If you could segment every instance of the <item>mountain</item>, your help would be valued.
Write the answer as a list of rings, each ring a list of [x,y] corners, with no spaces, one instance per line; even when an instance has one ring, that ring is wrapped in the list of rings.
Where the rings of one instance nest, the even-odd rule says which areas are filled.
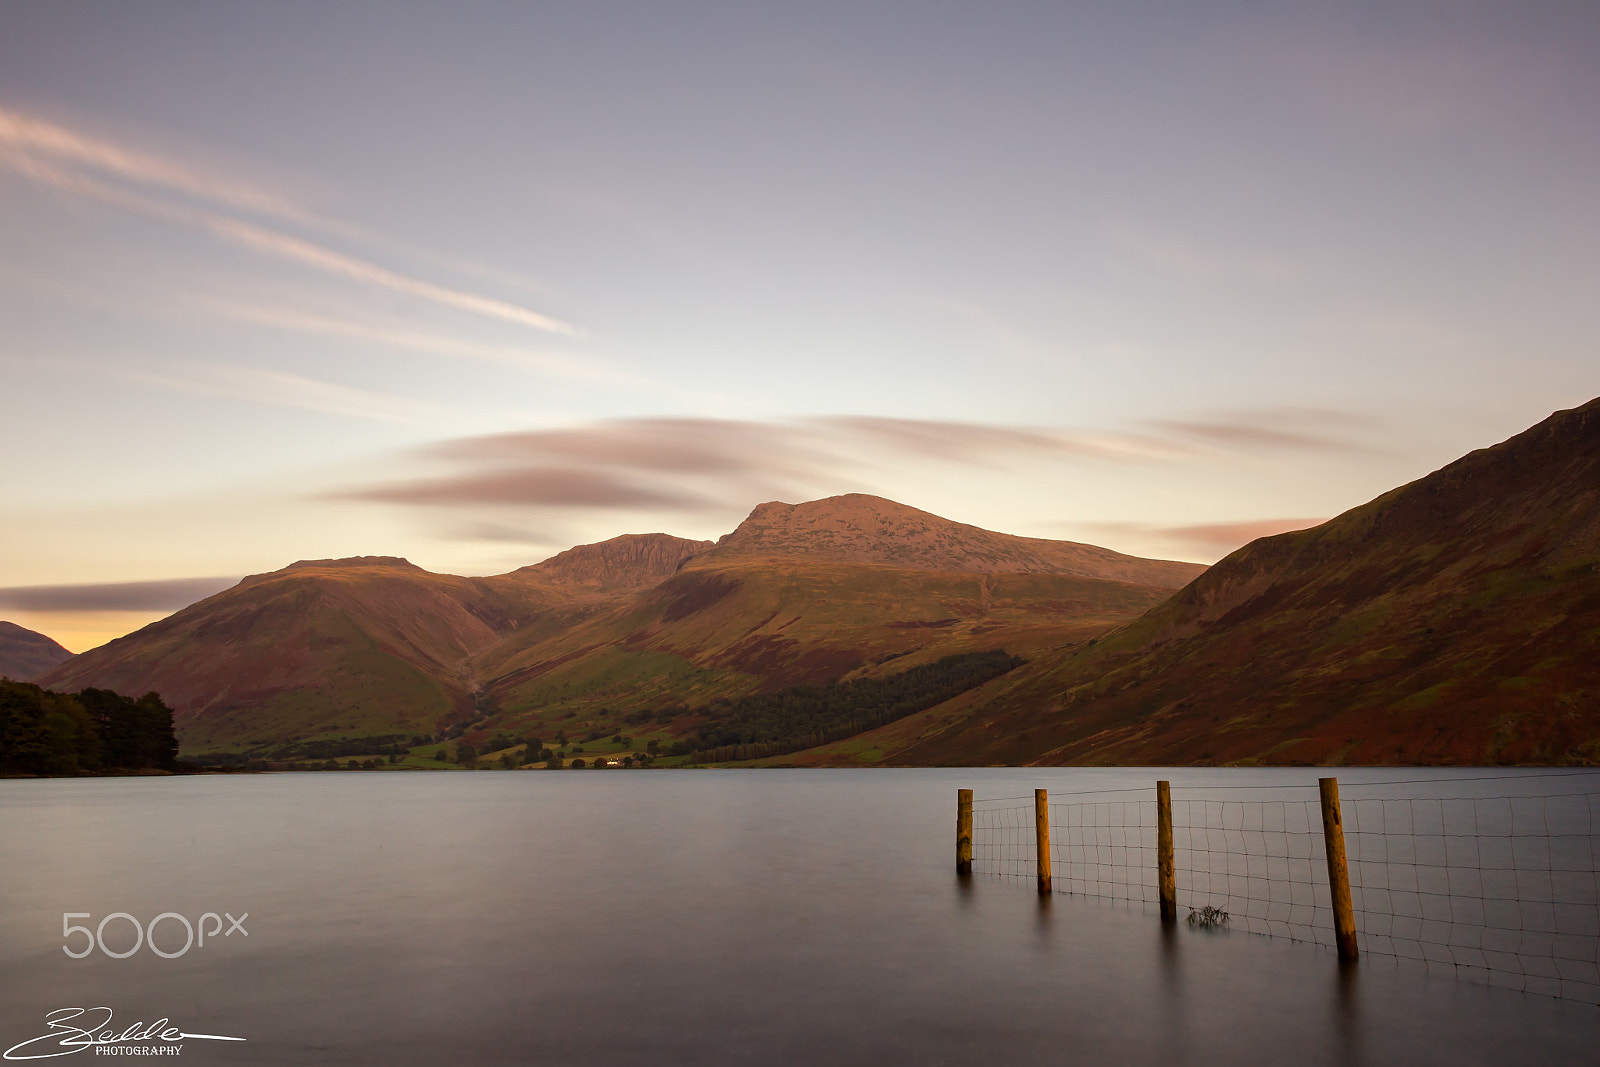
[[[220,738],[288,738],[335,728],[371,732],[432,731],[435,722],[464,714],[470,706],[470,656],[496,641],[495,623],[515,617],[522,606],[489,605],[473,580],[433,574],[394,557],[356,557],[351,559],[302,561],[276,572],[248,577],[238,585],[85,654],[43,676],[39,683],[58,690],[95,686],[122,692],[158,691],[173,709],[180,738],[206,744]]]
[[[475,740],[497,730],[551,736],[559,731],[609,734],[645,712],[687,729],[691,706],[799,684],[891,673],[953,653],[998,648],[1030,657],[1082,642],[1149,609],[1202,566],[1143,560],[1088,546],[995,534],[874,497],[854,495],[799,505],[764,504],[720,542],[691,541],[662,534],[627,535],[574,549],[506,574],[476,579],[434,574],[391,556],[302,562],[258,576],[83,656],[44,676],[54,688],[100,686],[130,692],[159,691],[173,709],[186,751],[267,745],[311,738],[447,734]]]
[[[1138,559],[1090,546],[1011,536],[960,524],[878,497],[853,494],[800,504],[763,503],[733,532],[686,560],[671,578],[587,619],[513,634],[480,660],[496,707],[543,707],[553,714],[589,717],[610,708],[677,706],[906,668],[950,654],[1004,647],[1021,655],[1080,642],[1148,609],[1203,566]],[[1159,583],[1134,584],[1125,575],[1155,576]]]
[[[1136,558],[1092,545],[1006,535],[955,522],[872,495],[849,494],[796,505],[775,502],[758,505],[744,522],[717,543],[714,558],[727,559],[737,556],[799,556],[914,570],[980,574],[1060,574],[1119,581],[1159,588],[1180,588],[1204,570],[1203,565]]]
[[[888,744],[893,762],[1096,764],[1551,764],[1600,762],[1600,399],[1552,417],[1498,446],[1483,449],[1310,530],[1261,539],[1235,552],[1150,613],[967,712],[936,735]]]
[[[659,582],[676,573],[686,561],[714,547],[715,542],[687,540],[660,533],[639,535],[622,535],[597,544],[577,546],[512,574],[525,573],[542,577],[554,584],[594,592],[611,592],[633,590]]]
[[[17,681],[25,681],[73,658],[73,654],[49,637],[7,621],[0,621],[0,678],[10,678]]]

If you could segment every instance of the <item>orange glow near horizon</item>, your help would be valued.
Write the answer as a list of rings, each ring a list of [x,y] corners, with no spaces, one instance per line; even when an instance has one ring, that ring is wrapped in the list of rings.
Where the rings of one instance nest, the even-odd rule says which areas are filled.
[[[48,636],[74,654],[79,654],[135,631],[173,613],[161,611],[110,611],[44,612],[7,609],[3,614],[4,620]]]

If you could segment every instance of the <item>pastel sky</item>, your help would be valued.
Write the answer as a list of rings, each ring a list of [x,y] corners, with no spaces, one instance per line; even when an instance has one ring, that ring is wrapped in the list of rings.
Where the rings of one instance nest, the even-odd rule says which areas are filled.
[[[0,614],[82,651],[236,580],[302,559],[385,553],[449,573],[496,574],[620,532],[727,533],[756,503],[864,490],[986,528],[1208,563],[1256,536],[1331,516],[1600,393],[1594,316],[1600,296],[1600,5],[1589,3],[636,3],[56,3],[0,4]]]

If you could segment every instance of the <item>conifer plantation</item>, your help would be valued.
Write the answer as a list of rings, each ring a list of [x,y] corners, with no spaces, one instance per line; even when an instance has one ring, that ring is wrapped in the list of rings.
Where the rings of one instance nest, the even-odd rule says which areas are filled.
[[[76,694],[57,693],[32,684],[0,679],[0,773],[51,776],[68,776],[117,770],[174,769],[179,748],[174,733],[172,711],[154,691],[135,699],[105,689],[87,688]]]

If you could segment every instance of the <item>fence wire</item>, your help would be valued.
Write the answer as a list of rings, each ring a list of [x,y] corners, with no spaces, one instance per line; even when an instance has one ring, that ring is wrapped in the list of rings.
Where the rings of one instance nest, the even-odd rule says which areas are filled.
[[[1429,797],[1342,800],[1341,808],[1360,952],[1474,981],[1557,997],[1600,1002],[1600,792],[1491,798]],[[1333,920],[1320,807],[1316,799],[1172,799],[1176,885],[1179,909],[1213,907],[1229,912],[1229,926],[1256,933],[1333,946]],[[1157,903],[1157,815],[1153,787],[1146,798],[1049,804],[1054,891],[1143,904]],[[1036,876],[1034,809],[1006,802],[974,805],[973,856],[975,872],[1032,879]]]
[[[1174,861],[1179,905],[1197,909],[1210,906],[1229,912],[1229,924],[1257,933],[1334,945],[1332,909],[1318,800],[1173,800]]]
[[[1345,801],[1343,808],[1351,886],[1362,950],[1452,970],[1464,978],[1555,996],[1600,1001],[1600,794],[1572,794],[1529,797],[1489,798],[1421,798]]]
[[[986,807],[981,800],[973,805],[973,871],[1005,877],[1034,877],[1036,852],[1034,814],[1033,806]]]

